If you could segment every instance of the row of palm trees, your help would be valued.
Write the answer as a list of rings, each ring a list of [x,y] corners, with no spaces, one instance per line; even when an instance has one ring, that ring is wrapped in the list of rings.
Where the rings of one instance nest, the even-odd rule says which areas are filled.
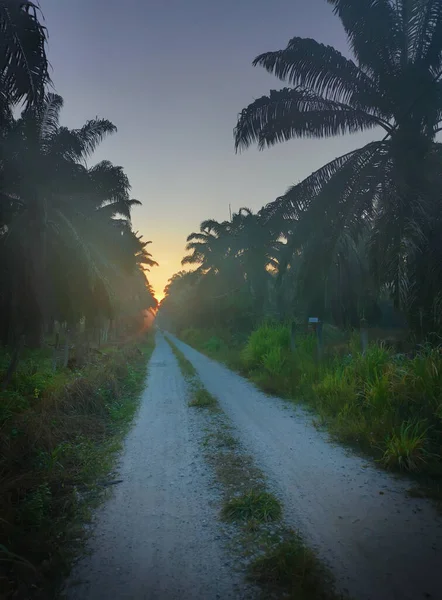
[[[131,227],[131,209],[140,202],[131,198],[129,181],[122,168],[104,160],[90,168],[87,161],[101,140],[117,131],[109,120],[96,118],[77,129],[68,129],[60,124],[60,113],[63,106],[63,99],[51,91],[46,52],[46,32],[38,9],[33,3],[20,0],[0,0],[0,334],[0,343],[13,345],[24,337],[31,346],[41,345],[45,333],[56,321],[74,326],[85,318],[87,326],[96,327],[99,320],[129,317],[156,305],[144,272],[156,264],[142,239]]]
[[[236,150],[244,150],[256,143],[261,150],[295,138],[325,138],[370,130],[376,140],[331,161],[262,209],[258,217],[262,231],[272,232],[273,241],[285,243],[277,256],[278,285],[288,281],[292,304],[316,304],[315,310],[323,314],[335,303],[335,314],[362,313],[360,299],[369,296],[391,298],[396,308],[405,314],[411,328],[424,332],[441,329],[442,287],[442,145],[437,139],[442,129],[442,3],[438,0],[326,0],[340,19],[347,36],[353,59],[348,58],[333,48],[311,39],[293,38],[284,49],[261,54],[253,62],[278,78],[287,86],[255,100],[240,113],[234,132]],[[209,272],[199,246],[191,261],[200,261],[202,271]],[[269,237],[263,237],[262,253]]]

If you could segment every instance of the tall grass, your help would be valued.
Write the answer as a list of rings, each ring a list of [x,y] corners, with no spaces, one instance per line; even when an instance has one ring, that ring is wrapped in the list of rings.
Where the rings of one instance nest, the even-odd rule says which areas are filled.
[[[342,340],[327,350],[322,361],[318,361],[315,336],[302,334],[297,337],[295,350],[290,352],[290,329],[284,325],[267,325],[260,327],[251,334],[242,353],[242,360],[249,376],[266,391],[304,401],[314,408],[321,420],[340,441],[356,445],[368,452],[388,468],[417,472],[442,473],[442,349],[426,346],[419,348],[413,357],[398,355],[382,344],[371,344],[363,355],[360,351],[358,334],[352,335],[347,344],[343,345]]]
[[[136,410],[138,393],[142,388],[147,360],[153,347],[153,339],[138,345],[132,344],[122,347],[116,352],[102,352],[92,363],[80,370],[66,369],[53,373],[50,352],[27,352],[8,388],[2,395],[0,412],[0,597],[11,597],[20,588],[17,598],[48,597],[57,580],[67,574],[70,562],[83,536],[82,522],[86,518],[90,500],[97,498],[97,481],[107,477],[124,433]],[[9,359],[4,351],[0,356],[0,371],[6,368]]]
[[[382,343],[371,343],[366,352],[362,355],[359,333],[347,334],[325,324],[323,333],[325,349],[323,359],[319,362],[315,335],[298,332],[294,352],[290,348],[290,327],[279,324],[266,323],[258,327],[243,343],[232,342],[232,335],[224,331],[222,340],[216,336],[222,334],[194,329],[183,332],[181,337],[196,348],[232,366],[246,375],[266,392],[305,402],[315,410],[321,421],[338,440],[356,446],[376,459],[386,468],[442,476],[442,348],[427,345],[419,347],[412,356],[399,354]]]

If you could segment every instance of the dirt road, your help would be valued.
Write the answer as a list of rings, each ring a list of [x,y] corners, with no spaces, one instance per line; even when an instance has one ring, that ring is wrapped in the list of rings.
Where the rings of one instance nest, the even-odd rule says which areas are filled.
[[[68,600],[210,600],[243,597],[237,587],[238,577],[224,552],[217,527],[217,492],[210,488],[210,474],[200,455],[198,439],[202,432],[197,413],[187,408],[186,387],[175,358],[163,337],[158,334],[157,344],[149,365],[148,385],[143,396],[136,423],[126,440],[117,478],[123,481],[113,489],[111,497],[97,514],[95,534],[90,543],[91,556],[85,558],[75,569],[70,579],[67,594]]]
[[[195,367],[205,387],[217,397],[222,408],[232,420],[244,445],[265,473],[284,504],[286,521],[301,531],[308,543],[316,548],[323,560],[329,564],[337,577],[340,588],[345,589],[357,600],[418,600],[424,598],[442,600],[442,520],[427,500],[406,498],[405,491],[411,483],[397,480],[371,466],[368,462],[329,442],[327,436],[313,428],[312,418],[302,410],[280,400],[267,397],[244,379],[173,338],[175,343]]]

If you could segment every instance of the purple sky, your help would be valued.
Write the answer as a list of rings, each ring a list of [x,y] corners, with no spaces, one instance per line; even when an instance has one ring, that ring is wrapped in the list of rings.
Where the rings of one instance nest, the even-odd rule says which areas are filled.
[[[312,37],[347,53],[345,37],[340,23],[325,0],[99,0],[39,0],[49,32],[49,56],[52,66],[55,89],[66,99],[62,119],[67,126],[79,126],[96,115],[113,120],[119,132],[104,142],[94,157],[94,162],[106,158],[125,168],[133,187],[133,196],[144,203],[133,212],[134,227],[153,243],[151,249],[160,266],[149,277],[160,298],[167,279],[179,269],[187,235],[198,228],[201,221],[206,218],[227,219],[230,202],[234,211],[243,206],[257,210],[283,193],[289,185],[295,183],[329,160],[373,138],[373,133],[326,140],[297,140],[260,152],[254,147],[240,155],[234,153],[232,132],[238,112],[256,98],[284,85],[260,68],[252,68],[251,61],[261,52],[283,48],[292,36]]]

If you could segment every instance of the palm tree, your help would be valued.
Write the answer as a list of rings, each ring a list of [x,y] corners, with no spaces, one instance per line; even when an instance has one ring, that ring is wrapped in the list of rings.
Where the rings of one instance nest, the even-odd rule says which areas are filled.
[[[243,207],[233,215],[229,228],[233,252],[242,268],[245,280],[248,282],[249,290],[254,300],[255,308],[258,315],[262,315],[265,302],[268,297],[268,288],[271,280],[270,271],[277,268],[277,257],[283,244],[279,239],[279,232],[275,232],[268,222],[265,213],[259,212],[255,214],[249,208]]]
[[[195,232],[190,234],[187,239],[186,251],[190,253],[181,260],[182,265],[191,264],[199,264],[197,271],[200,273],[209,273],[216,274],[223,271],[226,265],[226,261],[232,254],[231,249],[232,239],[229,234],[229,226],[228,222],[224,222],[220,223],[215,220],[211,219],[202,222],[200,226],[200,233]]]
[[[396,305],[429,306],[429,300],[421,290],[410,291],[416,274],[412,267],[425,244],[429,222],[434,222],[434,213],[441,197],[441,170],[442,146],[435,141],[442,126],[442,4],[439,0],[328,0],[344,26],[355,60],[348,59],[336,50],[310,39],[293,38],[284,50],[262,54],[254,62],[290,85],[255,101],[241,112],[234,132],[237,151],[256,142],[260,148],[269,147],[281,141],[302,137],[323,138],[368,130],[383,131],[383,137],[328,163],[267,207],[267,215],[278,222],[281,229],[296,234],[295,247],[303,251],[310,270],[314,268],[323,279],[342,246],[342,239],[348,236],[357,244],[359,239],[369,233],[371,271],[378,283],[390,285]],[[307,248],[317,248],[320,242],[322,249],[319,263],[309,259]],[[319,241],[313,245],[312,236]]]
[[[46,52],[46,30],[40,23],[41,14],[37,6],[32,2],[24,0],[0,0],[0,127],[7,120],[11,119],[11,108],[24,100],[27,107],[39,102],[43,96],[46,84],[50,82]]]
[[[19,320],[35,345],[41,338],[42,328],[49,315],[59,314],[62,306],[62,316],[84,314],[85,292],[89,297],[89,313],[96,302],[111,304],[111,289],[110,282],[124,263],[129,270],[150,258],[139,239],[134,238],[129,226],[130,210],[135,201],[129,199],[129,183],[121,168],[104,162],[89,170],[85,161],[103,138],[117,129],[108,120],[98,119],[87,122],[81,129],[69,130],[58,123],[63,101],[59,96],[48,94],[43,103],[28,109],[4,131],[0,147],[0,167],[3,180],[3,192],[0,202],[1,251],[4,264],[11,267],[3,271],[3,289],[10,291],[3,299],[10,308],[4,313],[12,328],[17,328]],[[57,289],[64,299],[57,308],[53,290]],[[126,236],[122,235],[122,223],[126,224]],[[124,220],[113,219],[114,215],[122,215]],[[63,290],[72,290],[69,295]]]

